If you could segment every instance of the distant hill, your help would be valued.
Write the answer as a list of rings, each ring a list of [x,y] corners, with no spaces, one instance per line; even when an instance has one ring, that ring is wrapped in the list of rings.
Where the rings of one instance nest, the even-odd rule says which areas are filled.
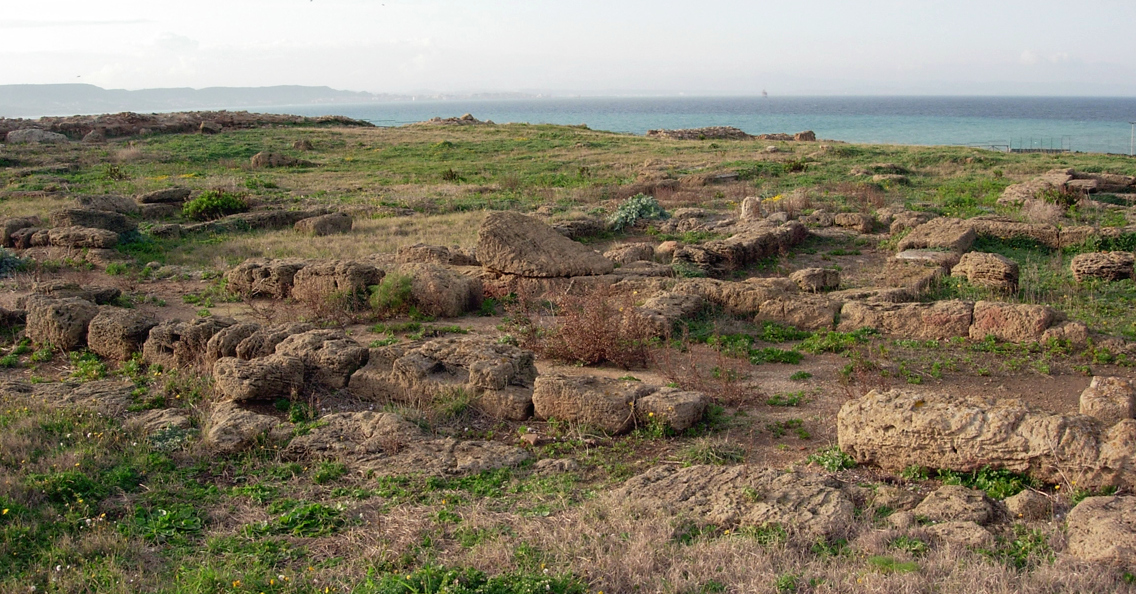
[[[126,111],[145,112],[184,110],[248,108],[271,105],[331,104],[408,100],[414,97],[338,90],[327,87],[293,86],[250,87],[173,88],[133,90],[105,89],[90,84],[55,84],[51,85],[0,85],[0,117],[28,117],[37,116],[94,114]]]

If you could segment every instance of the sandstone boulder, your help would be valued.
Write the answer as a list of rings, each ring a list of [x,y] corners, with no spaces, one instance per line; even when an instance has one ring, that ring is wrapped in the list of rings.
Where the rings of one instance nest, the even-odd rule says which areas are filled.
[[[81,286],[76,283],[60,280],[49,280],[34,284],[32,290],[34,294],[60,298],[76,297],[100,305],[105,305],[115,302],[121,295],[121,290],[115,287],[88,284]],[[17,300],[17,305],[20,306],[20,300]]]
[[[306,161],[282,154],[269,152],[260,152],[251,157],[250,163],[253,168],[295,167],[310,166],[313,165]]]
[[[929,221],[916,227],[897,244],[898,251],[903,251],[911,249],[943,249],[960,253],[968,252],[976,238],[975,230],[970,222],[959,219],[941,217]]]
[[[334,213],[303,219],[295,223],[294,227],[296,231],[306,235],[319,236],[347,233],[351,231],[353,223],[352,217],[348,213],[338,212]]]
[[[420,243],[412,245],[399,247],[396,257],[399,263],[428,263],[457,266],[481,266],[472,250],[463,249],[457,246],[450,247],[430,245]]]
[[[1031,240],[1050,247],[1056,248],[1061,246],[1061,230],[1054,225],[1041,223],[1027,223],[1008,220],[992,215],[984,215],[967,220],[967,222],[972,225],[979,236],[993,237],[1005,240]]]
[[[175,188],[177,187],[158,190],[149,192],[138,196],[136,201],[140,204],[168,204],[180,206],[188,200],[192,191],[188,188]]]
[[[642,424],[649,424],[653,422],[660,422],[674,431],[681,432],[692,427],[701,420],[708,404],[708,400],[704,393],[693,391],[683,391],[677,388],[664,387],[648,395],[638,399],[635,404],[635,410],[638,422]]]
[[[1054,323],[1058,312],[1046,306],[1023,304],[1013,304],[989,301],[980,301],[974,304],[973,321],[969,331],[970,339],[981,340],[988,336],[993,336],[999,340],[1010,342],[1026,342],[1041,341],[1044,332]]]
[[[299,334],[295,334],[286,338],[276,346],[275,354],[287,357],[294,357],[302,360],[305,366],[305,377],[334,389],[345,387],[352,374],[366,363],[369,355],[368,349],[362,346],[339,331],[333,330],[312,330]]]
[[[922,340],[945,340],[953,337],[968,336],[972,321],[973,305],[968,302],[953,300],[927,303],[874,303],[851,301],[844,304],[841,310],[838,330],[848,332],[867,327],[875,329],[886,335]]]
[[[628,264],[640,261],[653,261],[655,252],[655,248],[653,244],[642,242],[617,246],[610,250],[604,253],[604,257],[618,264]]]
[[[340,305],[348,309],[360,308],[365,304],[368,296],[368,287],[379,284],[385,273],[368,263],[351,260],[326,261],[325,262],[311,263],[298,270],[293,277],[291,295],[297,300],[314,306],[325,305]]]
[[[649,321],[657,336],[667,336],[672,332],[677,321],[694,315],[702,310],[705,302],[700,295],[668,292],[663,292],[653,296],[645,301],[637,310],[639,314]]]
[[[915,211],[903,211],[894,215],[889,225],[889,231],[891,235],[896,235],[910,229],[913,229],[929,221],[935,216],[931,213]]]
[[[1076,281],[1082,282],[1091,278],[1113,281],[1133,278],[1134,264],[1134,255],[1129,252],[1099,252],[1078,254],[1072,259],[1070,267]]]
[[[871,233],[874,227],[875,221],[871,215],[860,213],[837,213],[834,218],[834,225],[841,227],[851,229],[864,234]]]
[[[962,520],[963,521],[947,521],[932,525],[926,528],[928,534],[939,541],[959,546],[973,548],[989,548],[996,544],[996,537],[987,529],[975,522]]]
[[[1053,341],[1066,341],[1073,346],[1082,346],[1087,344],[1090,334],[1087,325],[1082,322],[1076,321],[1066,321],[1054,325],[1047,329],[1042,335],[1041,342],[1046,343]]]
[[[479,308],[483,298],[484,290],[481,281],[477,278],[463,275],[450,269],[434,264],[404,264],[399,267],[399,273],[411,275],[411,300],[422,313],[439,317],[457,317]]]
[[[642,397],[651,393],[654,389],[639,382],[623,381],[593,376],[569,376],[557,374],[548,374],[536,378],[533,395],[535,417],[543,420],[554,419],[591,426],[609,433],[618,434],[630,430],[635,424],[635,403]]]
[[[810,538],[840,535],[853,520],[855,505],[840,483],[831,477],[794,471],[786,472],[746,465],[722,466],[693,466],[685,468],[660,464],[626,481],[623,486],[612,494],[613,498],[661,508],[705,524],[728,528],[777,526]]]
[[[268,356],[274,353],[278,344],[290,336],[306,332],[315,329],[311,324],[294,322],[281,324],[259,329],[240,341],[235,348],[235,357],[245,360]],[[226,354],[222,356],[230,356]]]
[[[836,323],[836,319],[843,306],[843,302],[825,295],[790,295],[780,296],[763,302],[754,320],[758,322],[769,320],[807,330],[831,330]]]
[[[967,521],[982,525],[990,523],[998,517],[998,511],[994,503],[983,492],[958,485],[944,485],[924,498],[913,510],[916,516],[923,516],[935,522],[956,521]]]
[[[1123,420],[1136,417],[1136,387],[1130,379],[1119,377],[1094,376],[1089,385],[1080,395],[1079,412],[1083,415],[1091,416],[1099,420],[1106,426],[1111,426]]]
[[[229,290],[248,297],[269,297],[283,299],[291,295],[295,274],[307,265],[308,261],[297,259],[277,259],[253,258],[245,261],[235,267],[226,274]]]
[[[48,235],[50,245],[67,248],[96,248],[105,249],[115,247],[119,240],[119,234],[105,229],[76,226],[50,228]]]
[[[124,425],[129,429],[136,430],[148,435],[170,430],[189,430],[192,426],[192,421],[187,411],[182,409],[155,409],[145,411],[128,419]]]
[[[149,364],[158,364],[170,368],[181,368],[193,366],[203,362],[208,342],[217,332],[234,324],[233,320],[215,317],[196,319],[188,322],[175,320],[162,322],[150,330],[147,340],[143,345],[143,359]]]
[[[813,227],[832,227],[835,223],[835,215],[822,209],[818,209],[810,214],[799,217],[798,220],[804,224]]]
[[[1029,474],[1042,481],[1057,483],[1073,479],[1086,489],[1107,485],[1122,486],[1136,484],[1136,420],[1128,419],[1106,428],[1097,420],[1081,415],[1063,415],[1036,411],[1013,399],[965,399],[910,390],[873,391],[859,399],[846,403],[838,414],[837,427],[840,447],[859,463],[874,464],[895,472],[913,466],[969,471],[988,466]]]
[[[984,287],[1003,292],[1013,292],[1017,290],[1019,275],[1019,267],[1018,263],[998,254],[988,253],[970,252],[962,255],[958,264],[952,269],[951,276],[966,278],[970,284]]]
[[[84,209],[114,212],[126,215],[135,214],[139,212],[139,206],[134,200],[128,197],[117,195],[80,195],[76,199],[79,206]]]
[[[34,216],[29,216],[25,217],[15,217],[4,219],[0,226],[0,244],[4,247],[21,247],[13,245],[12,235],[18,231],[23,229],[34,228],[40,228],[43,224],[39,218]],[[32,246],[26,245],[19,249],[25,249]]]
[[[27,315],[26,336],[38,344],[50,344],[57,348],[70,351],[86,344],[89,324],[99,312],[98,307],[91,302],[76,298],[58,298],[34,296],[27,300]]]
[[[300,358],[278,355],[271,356],[246,361],[231,357],[224,357],[217,360],[212,369],[215,387],[223,399],[239,402],[258,400],[273,401],[280,398],[294,399],[303,387],[305,366]]]
[[[120,213],[82,208],[72,208],[54,212],[51,216],[51,222],[54,227],[78,227],[102,229],[116,233],[126,233],[137,230],[137,223]]]
[[[66,135],[54,132],[39,129],[30,128],[9,131],[6,136],[6,142],[10,144],[49,144],[66,143],[70,141]]]
[[[612,262],[593,250],[561,235],[537,219],[512,212],[492,212],[484,220],[478,232],[477,256],[484,267],[495,272],[532,277],[566,277],[608,274],[614,269]]]
[[[158,324],[158,320],[151,315],[132,309],[109,307],[101,310],[89,323],[87,340],[90,350],[102,357],[120,361],[125,361],[141,350],[152,328]]]
[[[1053,502],[1049,497],[1037,491],[1030,489],[1026,489],[1015,495],[1005,498],[1004,503],[1011,519],[1029,522],[1046,520],[1052,516],[1053,510]]]
[[[785,253],[808,236],[808,229],[799,221],[791,221],[776,227],[762,225],[743,228],[740,232],[726,239],[709,241],[699,245],[688,245],[677,249],[674,255],[674,262],[681,262],[697,268],[711,275],[724,275],[736,270],[741,270],[769,256]]]
[[[840,272],[832,269],[816,268],[806,268],[793,272],[788,277],[797,284],[801,291],[813,293],[816,293],[837,288],[840,283]]]
[[[219,402],[212,406],[203,431],[203,442],[218,454],[233,454],[253,447],[261,437],[277,427],[279,423],[274,417],[253,412],[242,408],[234,402]]]
[[[206,344],[205,357],[205,363],[211,364],[224,357],[236,357],[238,345],[252,335],[261,330],[261,326],[256,323],[237,323],[220,330],[210,338]]]
[[[744,198],[740,206],[740,220],[750,222],[762,220],[763,216],[760,198],[750,196]]]
[[[1136,496],[1102,496],[1084,498],[1066,517],[1068,551],[1076,558],[1082,561],[1125,567],[1131,567],[1136,556]]]

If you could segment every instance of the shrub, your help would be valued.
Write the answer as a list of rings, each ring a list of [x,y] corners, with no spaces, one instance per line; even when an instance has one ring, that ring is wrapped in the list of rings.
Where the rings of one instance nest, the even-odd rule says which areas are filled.
[[[645,367],[649,359],[649,347],[654,333],[648,321],[635,310],[632,297],[602,288],[586,296],[563,295],[553,300],[550,305],[557,318],[550,326],[540,326],[523,309],[524,305],[511,307],[510,316],[523,345],[548,357],[575,364],[590,365],[609,362],[624,368]]]
[[[201,193],[198,197],[186,203],[183,208],[183,216],[188,219],[203,220],[217,219],[228,215],[247,211],[249,207],[245,199],[239,195],[219,190],[210,190]]]
[[[370,287],[371,293],[369,300],[371,307],[380,315],[387,317],[403,313],[409,309],[411,300],[412,283],[413,279],[408,275],[391,273],[383,278],[380,284]]]
[[[842,451],[838,445],[833,445],[826,448],[819,450],[807,458],[808,462],[818,465],[830,472],[836,472],[843,469],[854,468],[856,465],[855,461],[847,454]]]
[[[660,206],[654,197],[640,193],[625,200],[608,220],[609,226],[616,231],[621,231],[634,225],[640,220],[654,220],[665,219],[669,217],[668,213]]]

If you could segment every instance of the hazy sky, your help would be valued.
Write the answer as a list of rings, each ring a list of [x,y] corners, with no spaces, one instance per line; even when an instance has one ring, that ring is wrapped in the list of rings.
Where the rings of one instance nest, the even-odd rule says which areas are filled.
[[[325,85],[342,89],[397,93],[428,91],[455,92],[513,91],[602,94],[646,93],[741,94],[897,94],[1136,95],[1136,3],[1132,0],[922,0],[782,0],[777,2],[729,0],[468,0],[464,2],[440,0],[6,0],[0,15],[0,84],[85,82],[111,88],[301,85]]]

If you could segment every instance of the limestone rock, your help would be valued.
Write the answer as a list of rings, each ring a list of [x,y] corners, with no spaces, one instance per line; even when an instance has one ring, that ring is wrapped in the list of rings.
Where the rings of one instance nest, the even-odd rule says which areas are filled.
[[[1053,324],[1058,312],[1046,306],[1023,304],[1013,304],[989,301],[980,301],[974,304],[972,324],[969,331],[970,339],[981,340],[990,334],[999,340],[1010,342],[1031,342],[1041,340],[1043,333]]]
[[[872,499],[872,504],[877,507],[885,507],[894,510],[904,511],[912,509],[922,501],[923,497],[906,489],[889,485],[880,485],[873,494]]]
[[[293,322],[272,326],[255,331],[236,345],[234,356],[246,360],[268,356],[275,353],[276,346],[290,336],[313,330],[313,326],[306,323]],[[230,356],[226,354],[222,356]]]
[[[848,301],[841,309],[838,330],[847,332],[866,327],[874,328],[886,335],[922,340],[941,340],[968,335],[971,327],[973,305],[968,302],[954,300],[926,303],[872,303],[857,301]]]
[[[997,511],[993,502],[989,500],[983,492],[958,485],[944,485],[924,498],[913,510],[916,516],[923,516],[933,521],[939,522],[950,521],[965,521],[983,525],[987,524],[995,520],[997,516]]]
[[[51,228],[48,233],[50,245],[69,248],[99,248],[103,249],[112,248],[117,245],[119,238],[117,233],[105,229],[74,226]]]
[[[334,213],[303,219],[295,223],[294,227],[296,231],[307,235],[318,236],[347,233],[351,231],[353,223],[352,217],[346,213],[338,212]]]
[[[533,395],[535,416],[540,419],[553,419],[592,426],[609,433],[616,434],[626,432],[633,427],[635,419],[634,403],[642,397],[652,392],[652,388],[641,383],[591,376],[569,376],[558,374],[548,374],[536,378]]]
[[[744,198],[740,206],[740,219],[743,221],[757,221],[762,219],[761,199],[750,196]]]
[[[297,271],[293,277],[291,294],[296,300],[316,306],[338,305],[347,309],[361,308],[365,303],[368,296],[368,287],[379,284],[385,273],[368,263],[351,260],[338,260],[315,263],[310,263]]]
[[[863,234],[872,233],[875,222],[874,218],[870,215],[859,213],[837,213],[834,218],[834,224],[837,226],[851,229]]]
[[[243,409],[234,402],[221,402],[213,405],[208,416],[203,434],[203,442],[219,454],[232,454],[251,448],[261,436],[269,432],[279,424],[275,418]]]
[[[1126,567],[1130,567],[1136,557],[1136,496],[1104,496],[1084,498],[1066,517],[1068,551],[1076,558],[1083,561]]]
[[[136,310],[110,307],[101,310],[89,323],[87,340],[90,350],[102,357],[120,361],[129,360],[135,353],[140,351],[151,330],[159,322],[154,317]]]
[[[176,187],[159,190],[149,192],[138,196],[136,201],[140,204],[168,204],[180,206],[188,200],[191,194],[190,188],[178,188]]]
[[[755,321],[771,320],[805,330],[831,330],[835,324],[835,320],[843,305],[842,301],[821,295],[784,295],[765,301],[760,305],[758,313],[755,317]]]
[[[701,420],[708,404],[708,400],[704,393],[692,391],[683,391],[677,388],[663,387],[653,393],[636,400],[635,411],[639,422],[645,425],[658,420],[677,432],[681,432],[692,427]]]
[[[916,227],[897,244],[898,251],[913,249],[941,248],[959,253],[964,253],[970,249],[976,238],[976,232],[970,222],[959,219],[942,217],[928,221]]]
[[[709,466],[701,465],[684,468],[668,465],[654,466],[644,473],[627,480],[612,496],[617,499],[657,506],[703,523],[724,527],[763,527],[774,525],[814,538],[838,534],[853,520],[855,505],[840,483],[831,477],[795,471],[785,472],[745,465],[724,466]]]
[[[59,280],[50,280],[36,283],[32,289],[34,294],[60,298],[76,297],[100,305],[111,304],[121,296],[121,290],[115,287],[88,284],[81,286],[76,283]],[[20,300],[17,300],[17,305],[20,306]]]
[[[689,245],[679,248],[674,255],[674,263],[681,262],[696,267],[710,275],[721,275],[745,268],[769,256],[784,253],[808,237],[808,229],[800,221],[791,221],[776,227],[771,227],[762,225],[745,227],[738,233],[726,239],[708,241],[700,245]]]
[[[805,268],[794,272],[789,275],[790,280],[794,281],[802,291],[816,293],[837,288],[840,283],[840,272],[832,269],[816,268]]]
[[[111,231],[117,234],[126,233],[137,230],[137,222],[117,212],[79,208],[72,208],[54,212],[51,216],[51,222],[54,227],[79,227],[101,229]]]
[[[927,527],[927,532],[939,541],[960,546],[974,548],[988,548],[994,545],[996,539],[990,531],[973,521],[947,521]]]
[[[57,298],[33,296],[27,300],[27,325],[25,330],[27,337],[37,344],[50,344],[57,348],[70,351],[86,344],[89,324],[99,312],[98,307],[88,301],[76,298]]]
[[[1026,489],[1017,494],[1005,499],[1004,503],[1011,519],[1029,522],[1045,520],[1051,517],[1053,512],[1053,504],[1049,497],[1031,489]]]
[[[1060,340],[1067,341],[1073,346],[1083,346],[1087,344],[1089,337],[1089,331],[1087,325],[1082,322],[1076,321],[1065,321],[1050,327],[1042,334],[1041,343],[1047,343],[1054,340]]]
[[[658,336],[667,336],[672,332],[677,321],[694,315],[704,308],[704,300],[700,295],[668,292],[663,292],[653,296],[645,301],[642,306],[637,308],[638,313],[650,322]]]
[[[169,368],[182,368],[192,366],[202,362],[207,348],[208,341],[219,331],[234,324],[233,320],[215,317],[208,317],[185,322],[176,320],[171,320],[160,323],[150,330],[147,340],[143,345],[143,359],[149,364],[159,364]]]
[[[910,229],[913,229],[929,221],[935,216],[931,213],[912,211],[904,211],[893,216],[889,226],[889,231],[891,235],[896,235]]]
[[[66,135],[54,132],[38,129],[29,128],[9,131],[6,136],[6,142],[10,144],[47,144],[66,143],[70,141]]]
[[[411,299],[422,313],[439,317],[457,317],[479,308],[484,294],[482,283],[478,278],[463,275],[444,267],[434,264],[405,264],[400,266],[399,273],[411,275]]]
[[[841,448],[859,463],[878,465],[887,470],[899,471],[911,465],[968,472],[987,465],[1030,475],[1045,482],[1060,482],[1075,476],[1079,487],[1092,488],[1107,485],[1122,486],[1136,484],[1136,420],[1128,419],[1106,428],[1099,421],[1082,415],[1063,415],[1036,411],[1013,399],[964,399],[912,390],[873,391],[863,397],[845,404],[837,416],[838,440]]]
[[[1133,278],[1134,264],[1134,255],[1129,252],[1098,252],[1078,254],[1072,259],[1070,267],[1076,281],[1081,282],[1091,278],[1113,281]]]
[[[604,253],[604,257],[618,264],[628,264],[639,261],[653,261],[655,252],[655,248],[653,244],[641,242],[636,243],[620,245]]]
[[[536,219],[512,212],[492,212],[484,220],[478,232],[477,256],[484,267],[492,271],[531,277],[566,277],[608,274],[614,269],[612,262],[589,248],[563,236]]]
[[[401,263],[428,263],[457,266],[481,266],[472,250],[463,249],[457,246],[451,247],[430,245],[420,243],[412,245],[400,247],[397,252],[397,261]]]
[[[171,429],[189,430],[192,426],[192,422],[188,413],[182,409],[155,409],[145,411],[128,419],[125,424],[127,428],[140,431],[148,435]]]
[[[1047,246],[1056,248],[1061,246],[1061,230],[1050,224],[1017,222],[1008,220],[992,215],[984,215],[967,220],[979,236],[993,237],[1005,240],[1023,239],[1036,241]]]
[[[226,274],[229,290],[250,297],[270,297],[282,299],[291,295],[295,274],[309,263],[305,260],[293,259],[278,259],[252,258],[245,261],[235,267]]]
[[[998,254],[974,252],[970,252],[962,255],[958,263],[951,271],[952,276],[966,278],[970,284],[985,287],[1004,292],[1013,292],[1017,290],[1019,275],[1019,266],[1017,262]]]
[[[270,356],[246,361],[231,357],[224,357],[217,360],[212,369],[216,389],[224,399],[239,402],[259,400],[273,401],[280,398],[295,399],[303,385],[305,366],[300,358],[278,355]]]
[[[114,212],[126,215],[135,214],[139,212],[139,205],[132,199],[124,196],[116,195],[81,195],[76,198],[78,204],[81,208],[95,210]]]
[[[295,167],[309,166],[313,165],[306,161],[282,154],[269,152],[261,152],[256,154],[250,159],[250,163],[253,168]]]
[[[1091,416],[1099,420],[1106,426],[1111,426],[1122,420],[1136,418],[1136,387],[1130,379],[1119,377],[1113,377],[1095,376],[1080,397],[1079,412],[1083,415]]]
[[[801,222],[806,225],[814,227],[832,227],[835,223],[835,215],[822,209],[819,209],[810,214],[802,216],[797,219]]]
[[[220,330],[210,338],[206,344],[205,363],[211,364],[224,357],[237,357],[237,347],[245,340],[262,329],[258,323],[238,323]]]
[[[369,355],[368,350],[339,331],[333,330],[313,330],[289,336],[277,345],[275,351],[277,355],[296,357],[304,362],[306,369],[305,376],[332,388],[342,388],[346,386],[351,375],[366,363]]]
[[[18,231],[24,229],[42,227],[43,223],[38,217],[31,216],[25,217],[15,217],[4,219],[0,226],[0,244],[4,247],[15,247],[12,240],[12,235]],[[21,248],[32,247],[28,245]]]

